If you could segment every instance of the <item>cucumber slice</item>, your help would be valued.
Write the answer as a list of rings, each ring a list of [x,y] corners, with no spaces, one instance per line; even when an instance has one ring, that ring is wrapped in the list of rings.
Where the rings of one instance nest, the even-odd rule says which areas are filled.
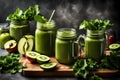
[[[57,64],[58,63],[52,62],[48,62],[50,63],[45,63],[40,65],[41,68],[45,70],[49,70],[55,68]]]
[[[39,64],[46,63],[44,62],[49,62],[50,59],[51,58],[45,55],[40,55],[39,57],[38,55],[36,59]]]
[[[112,44],[110,44],[109,47],[110,50],[118,50],[120,48],[120,44],[116,43]]]

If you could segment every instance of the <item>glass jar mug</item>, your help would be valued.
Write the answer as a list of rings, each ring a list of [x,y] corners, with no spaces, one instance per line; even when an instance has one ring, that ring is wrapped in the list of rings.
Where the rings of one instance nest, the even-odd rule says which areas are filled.
[[[77,35],[76,34],[76,30],[72,28],[60,28],[59,30],[58,28],[57,34],[55,46],[55,56],[58,62],[64,64],[73,64],[77,58],[76,58],[78,54],[78,46],[76,42]]]
[[[20,39],[21,38],[25,35],[30,33],[30,26],[28,21],[11,21],[10,26],[10,36],[16,40],[18,42]]]
[[[103,57],[105,53],[105,48],[106,42],[105,35],[105,31],[101,30],[102,31],[97,31],[87,30],[87,33],[86,38],[84,35],[85,47],[85,55],[87,58],[91,58],[97,61],[98,61],[103,58]],[[82,38],[84,37],[80,37],[78,38]]]
[[[40,53],[44,55],[50,56],[54,56],[55,54],[55,45],[56,31],[54,22],[49,22],[43,23],[37,22],[37,28],[35,32],[35,50]]]

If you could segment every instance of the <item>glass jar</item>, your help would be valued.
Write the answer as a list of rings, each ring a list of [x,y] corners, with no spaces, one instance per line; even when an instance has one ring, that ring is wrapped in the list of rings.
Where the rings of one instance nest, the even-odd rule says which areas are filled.
[[[58,61],[59,62],[63,64],[70,64],[74,63],[75,59],[76,61],[75,57],[76,57],[78,53],[76,52],[78,51],[77,48],[78,48],[75,42],[77,37],[76,34],[76,30],[72,28],[62,28],[57,31],[57,36],[56,40],[55,49],[56,53],[55,56]]]
[[[43,23],[37,22],[37,28],[35,32],[35,50],[40,53],[44,55],[50,56],[54,56],[55,54],[55,45],[56,31],[54,22],[49,22]]]
[[[9,30],[8,23],[0,23],[0,34],[5,33],[9,33]]]
[[[97,61],[101,59],[103,56],[105,52],[105,45],[106,41],[105,36],[105,32],[103,31],[95,31],[87,30],[87,35],[85,39],[85,53],[87,58],[91,58],[97,60]]]
[[[25,35],[30,33],[30,27],[29,22],[25,21],[11,21],[10,26],[10,36],[16,40],[18,42],[20,39],[21,38]]]

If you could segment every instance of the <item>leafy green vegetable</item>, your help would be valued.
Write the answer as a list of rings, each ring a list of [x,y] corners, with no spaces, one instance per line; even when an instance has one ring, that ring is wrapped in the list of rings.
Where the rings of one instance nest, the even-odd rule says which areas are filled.
[[[92,76],[88,79],[86,80],[103,80],[103,78],[102,78],[97,75],[94,75]]]
[[[80,77],[80,76],[85,79],[86,79],[89,73],[89,71],[95,71],[97,68],[98,67],[97,62],[91,59],[80,59],[78,60],[77,60],[73,66],[73,70],[75,74],[76,77]]]
[[[17,8],[15,12],[9,15],[6,20],[11,21],[21,21],[25,20],[26,21],[30,21],[34,20],[34,16],[40,14],[39,6],[37,5],[33,6],[31,6],[27,9],[24,11],[23,11],[19,8]]]
[[[87,29],[96,31],[105,30],[106,30],[112,27],[113,24],[110,23],[110,20],[102,20],[97,19],[88,21],[85,20],[80,24],[79,29],[85,29],[86,30]]]
[[[101,60],[100,68],[107,68],[112,69],[116,69],[120,70],[120,51],[112,51],[110,55],[105,57],[105,58]]]
[[[34,16],[34,19],[39,22],[44,23],[48,22],[47,21],[47,19],[43,16],[39,15],[35,15],[37,16]]]
[[[21,54],[11,53],[5,56],[0,56],[0,72],[3,73],[12,73],[13,74],[17,72],[21,72],[24,67],[24,65],[23,67],[21,63],[19,63],[20,55]]]
[[[75,76],[76,77],[81,77],[86,80],[104,80],[98,76],[94,74],[95,75],[91,75],[90,73],[99,69],[106,69],[104,68],[111,69],[115,69],[120,70],[120,50],[116,51],[111,51],[110,55],[103,58],[103,60],[102,58],[100,62],[98,62],[94,60],[90,59],[86,58],[88,59],[79,59],[74,63],[73,68],[72,66]]]
[[[54,9],[48,21],[47,20],[44,16],[40,15],[38,15],[34,16],[34,19],[39,22],[42,23],[47,23],[47,24],[53,21],[51,20],[55,12],[55,11]]]

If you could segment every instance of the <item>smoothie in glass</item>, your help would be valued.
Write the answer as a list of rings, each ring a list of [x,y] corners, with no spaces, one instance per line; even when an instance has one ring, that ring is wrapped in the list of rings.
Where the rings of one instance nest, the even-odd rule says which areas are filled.
[[[35,50],[40,53],[44,55],[50,56],[54,56],[55,54],[55,43],[56,33],[55,26],[54,22],[49,22],[43,23],[37,22],[37,28],[35,32]]]
[[[104,31],[93,31],[87,30],[87,36],[85,40],[85,50],[86,56],[87,58],[91,58],[97,60],[97,61],[101,59],[103,56],[105,52],[105,38]]]
[[[10,23],[10,36],[16,40],[18,42],[20,39],[21,38],[25,35],[30,33],[30,27],[28,22],[24,21],[19,21],[21,22],[17,21],[14,21]]]
[[[72,64],[75,60],[76,55],[77,57],[77,44],[75,44],[76,38],[76,33],[75,29],[71,28],[62,28],[57,31],[57,35],[55,47],[55,52],[56,50],[55,56],[58,61],[59,62],[63,64]]]

